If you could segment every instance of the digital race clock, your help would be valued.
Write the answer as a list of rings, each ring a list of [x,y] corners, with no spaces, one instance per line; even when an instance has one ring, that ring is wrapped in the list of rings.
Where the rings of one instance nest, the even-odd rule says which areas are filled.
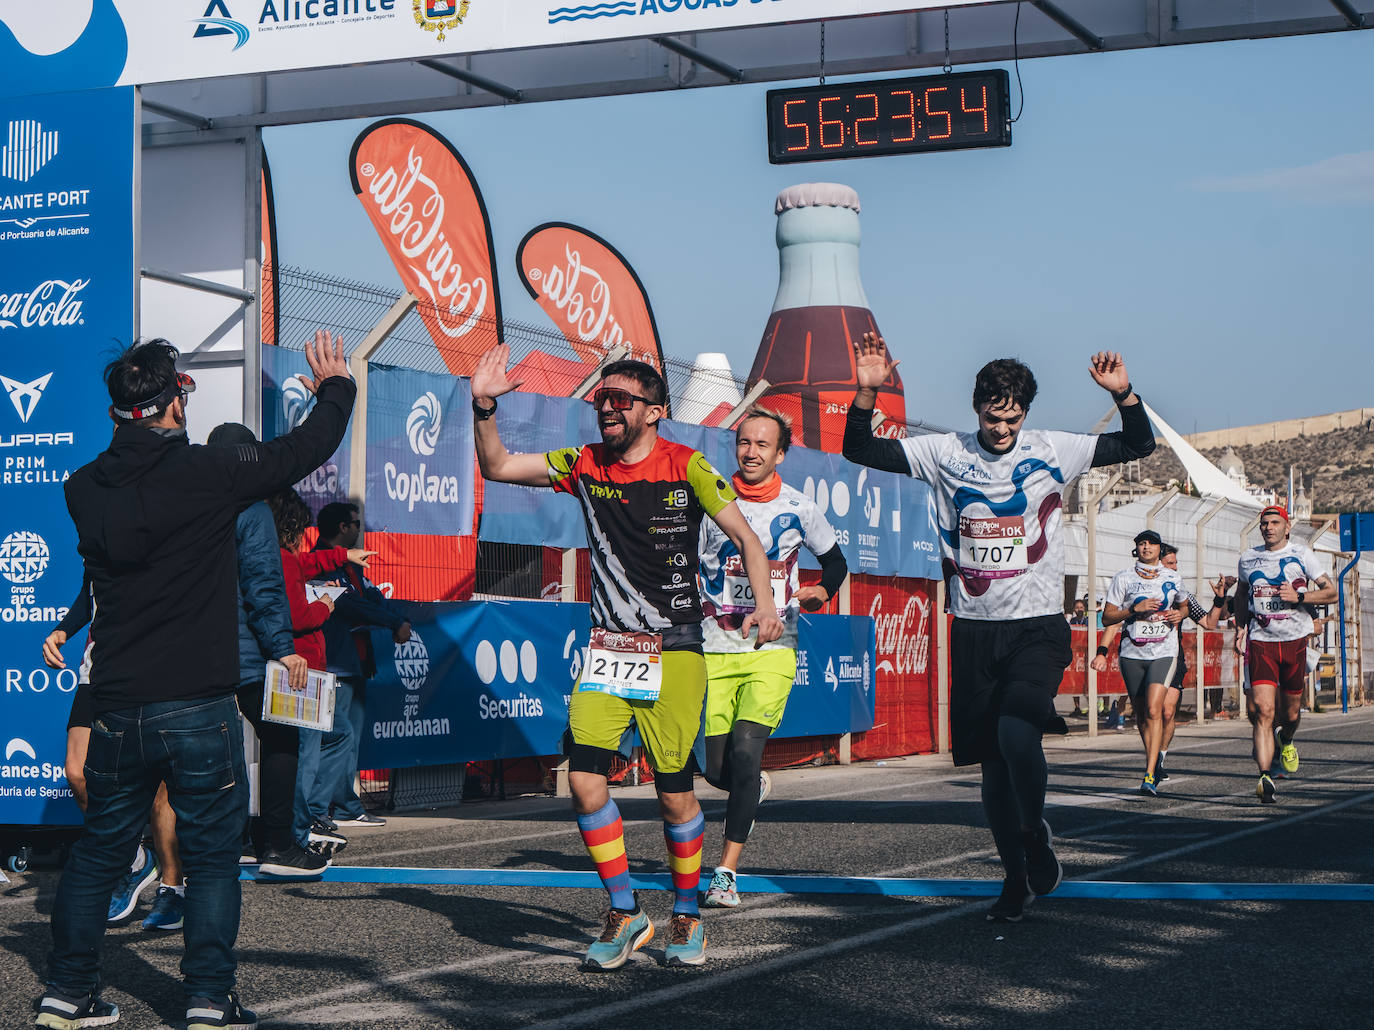
[[[774,164],[856,157],[1011,145],[1009,76],[1005,70],[996,70],[772,90],[767,95],[769,161]]]

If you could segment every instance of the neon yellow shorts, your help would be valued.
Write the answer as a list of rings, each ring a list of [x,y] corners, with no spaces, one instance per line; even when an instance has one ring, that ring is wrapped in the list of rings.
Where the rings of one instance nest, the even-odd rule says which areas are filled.
[[[654,702],[632,701],[599,691],[574,689],[569,706],[569,723],[574,743],[613,751],[618,750],[622,736],[633,718],[643,740],[652,767],[656,772],[673,773],[686,769],[699,730],[706,687],[706,666],[702,655],[689,651],[665,651],[662,655],[662,689]]]
[[[781,722],[796,672],[796,653],[793,649],[776,648],[740,653],[707,653],[706,660],[708,683],[705,722],[706,736],[728,734],[736,721],[744,720],[761,724],[775,730]]]

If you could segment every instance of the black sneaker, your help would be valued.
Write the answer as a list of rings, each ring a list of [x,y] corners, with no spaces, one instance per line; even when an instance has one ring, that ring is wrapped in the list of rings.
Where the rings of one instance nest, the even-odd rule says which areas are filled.
[[[328,858],[322,854],[304,849],[293,841],[284,849],[269,848],[264,852],[258,873],[270,875],[275,878],[297,880],[318,879],[330,863]]]
[[[70,995],[50,987],[36,1004],[37,1014],[34,1025],[52,1030],[80,1030],[84,1028],[111,1025],[119,1020],[119,1011],[116,1005],[101,1000],[96,992],[84,995]]]
[[[241,1006],[235,993],[231,992],[225,1001],[217,1001],[204,997],[194,996],[189,999],[186,1016],[186,1030],[256,1030],[258,1024],[257,1015]]]
[[[1274,804],[1277,799],[1277,794],[1275,786],[1269,772],[1260,774],[1256,789],[1256,793],[1263,804]]]
[[[1030,891],[1025,876],[1005,877],[1000,897],[986,912],[986,919],[991,922],[1014,923],[1019,922],[1023,918],[1024,908],[1034,900],[1035,894]]]
[[[333,853],[341,851],[347,846],[347,839],[338,830],[337,826],[331,822],[317,819],[312,824],[309,830],[309,843],[316,844],[330,845]]]
[[[1027,869],[1026,881],[1031,891],[1037,896],[1047,895],[1055,890],[1062,880],[1062,867],[1052,847],[1052,832],[1048,822],[1042,819],[1041,826],[1038,830],[1022,832],[1026,855]]]
[[[357,816],[344,816],[332,820],[336,830],[341,826],[369,828],[385,826],[388,819],[364,811],[363,813]]]

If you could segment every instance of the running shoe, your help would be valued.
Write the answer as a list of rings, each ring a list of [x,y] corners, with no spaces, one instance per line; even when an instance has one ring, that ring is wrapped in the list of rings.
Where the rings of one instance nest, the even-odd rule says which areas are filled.
[[[706,960],[705,951],[706,938],[702,921],[697,917],[682,913],[675,913],[672,918],[670,942],[665,951],[664,964],[670,967],[704,965]]]
[[[1276,742],[1278,746],[1278,755],[1281,767],[1285,773],[1290,774],[1297,772],[1299,767],[1299,755],[1295,745],[1291,742],[1284,743],[1281,736],[1276,731]]]
[[[1158,793],[1157,786],[1157,777],[1147,774],[1143,778],[1139,788],[1139,793],[1152,797],[1157,797]]]
[[[34,1025],[52,1030],[80,1030],[84,1028],[112,1025],[119,1020],[119,1011],[116,1005],[101,1000],[96,992],[85,995],[69,995],[50,987],[36,1004],[37,1014]]]
[[[760,776],[760,788],[759,803],[762,804],[767,798],[771,792],[771,778],[767,771],[761,771]]]
[[[316,851],[304,849],[293,841],[284,849],[269,848],[263,855],[258,872],[279,879],[304,880],[319,879],[330,864],[328,857]]]
[[[1272,804],[1276,802],[1277,795],[1274,783],[1269,773],[1261,773],[1259,777],[1256,789],[1256,793],[1263,804]]]
[[[130,917],[137,907],[142,891],[157,880],[159,871],[154,853],[145,845],[140,845],[140,853],[143,858],[143,865],[136,871],[127,871],[117,884],[111,896],[107,916],[107,922],[113,924],[122,922]]]
[[[1169,778],[1169,774],[1165,768],[1163,752],[1157,758],[1156,764],[1155,777],[1156,784],[1161,783]]]
[[[164,885],[159,887],[154,899],[152,910],[142,923],[142,929],[146,931],[174,931],[183,929],[183,920],[184,898],[174,887]]]
[[[617,969],[625,964],[632,953],[650,941],[654,934],[654,927],[648,916],[642,909],[632,912],[611,908],[607,913],[605,926],[599,938],[591,944],[584,959],[584,969],[606,971]]]
[[[386,826],[387,819],[364,811],[360,815],[352,817],[335,817],[332,821],[337,827],[341,826],[365,828]]]
[[[728,869],[717,869],[714,873],[709,887],[702,901],[702,906],[710,908],[733,908],[739,906],[740,900],[736,885],[736,875]]]
[[[312,823],[308,833],[308,841],[312,845],[328,846],[321,848],[322,853],[331,858],[346,848],[348,841],[338,830],[337,826],[330,821],[318,819]]]
[[[234,992],[230,992],[225,1000],[219,1001],[200,996],[193,996],[187,1001],[186,1030],[256,1030],[258,1023],[256,1014],[242,1006]]]
[[[1055,890],[1062,880],[1062,867],[1052,847],[1052,831],[1047,821],[1043,819],[1039,830],[1023,831],[1027,868],[1026,882],[1031,891],[1037,896],[1047,895]]]
[[[1025,876],[1005,877],[1000,897],[986,912],[986,919],[991,922],[1014,923],[1021,921],[1024,913],[1024,908],[1034,900],[1035,895],[1028,886]]]

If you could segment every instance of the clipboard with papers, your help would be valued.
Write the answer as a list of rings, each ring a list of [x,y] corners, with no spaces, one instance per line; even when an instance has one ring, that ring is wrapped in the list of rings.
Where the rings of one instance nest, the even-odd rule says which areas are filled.
[[[295,691],[289,686],[287,670],[282,663],[274,660],[267,662],[264,683],[262,718],[266,721],[329,732],[333,728],[336,687],[336,675],[310,668],[304,691]]]

